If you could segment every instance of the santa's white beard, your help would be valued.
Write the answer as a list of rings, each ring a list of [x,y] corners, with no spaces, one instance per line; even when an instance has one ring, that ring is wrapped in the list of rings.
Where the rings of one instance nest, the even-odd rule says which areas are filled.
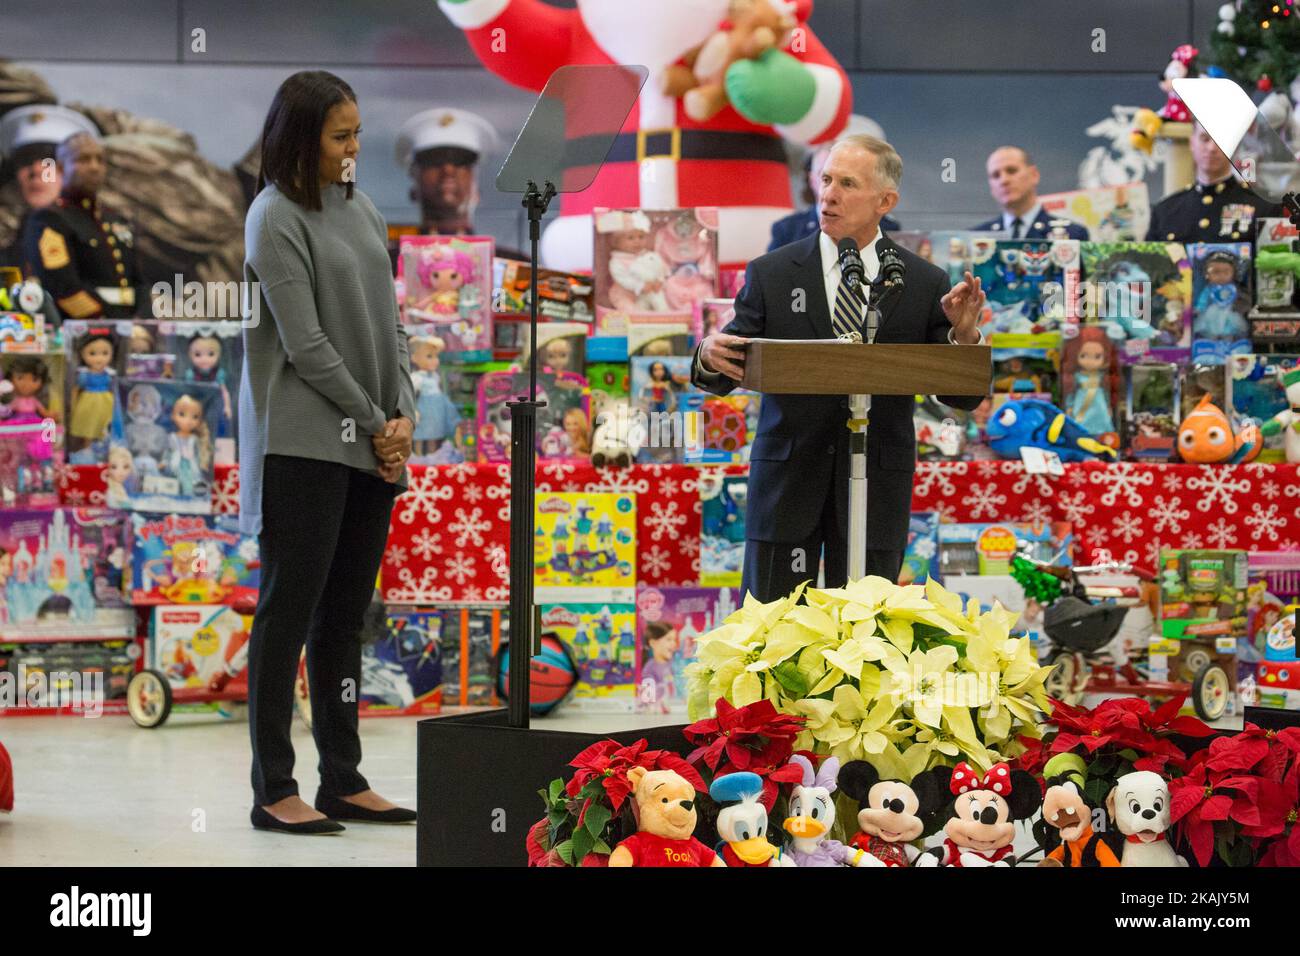
[[[665,65],[671,64],[691,48],[703,42],[715,31],[729,9],[728,0],[596,0],[579,0],[578,7],[586,27],[596,41],[617,63],[646,65],[650,70],[652,83]]]

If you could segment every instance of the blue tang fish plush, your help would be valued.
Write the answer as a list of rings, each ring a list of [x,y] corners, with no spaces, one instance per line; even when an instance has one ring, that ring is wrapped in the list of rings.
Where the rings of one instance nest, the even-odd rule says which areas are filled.
[[[1116,451],[1098,441],[1084,428],[1051,403],[1035,399],[1010,400],[999,407],[987,424],[987,433],[990,447],[1002,458],[1012,459],[1019,458],[1021,447],[1037,447],[1055,452],[1063,462],[1076,462],[1094,459],[1114,460],[1118,457]]]

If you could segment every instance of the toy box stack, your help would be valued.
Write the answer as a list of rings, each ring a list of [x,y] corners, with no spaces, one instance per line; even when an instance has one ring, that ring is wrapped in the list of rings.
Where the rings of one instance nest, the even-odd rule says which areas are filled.
[[[572,705],[578,709],[632,711],[635,701],[636,663],[636,617],[634,599],[636,579],[636,508],[634,495],[613,493],[542,493],[537,495],[534,559],[536,589],[543,629],[561,639],[579,674]]]
[[[1228,713],[1236,713],[1238,684],[1238,642],[1248,636],[1248,556],[1243,550],[1163,550],[1160,556],[1160,634],[1151,638],[1150,665],[1153,676],[1195,684],[1207,674],[1207,668],[1217,666],[1227,678]]]

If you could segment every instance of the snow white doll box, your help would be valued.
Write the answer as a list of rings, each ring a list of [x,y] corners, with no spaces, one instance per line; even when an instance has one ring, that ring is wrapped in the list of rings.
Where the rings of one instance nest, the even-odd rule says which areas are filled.
[[[586,377],[570,372],[547,372],[539,369],[537,376],[537,399],[547,403],[537,411],[536,438],[538,460],[543,462],[584,458],[589,454],[590,414]],[[505,372],[487,372],[478,381],[476,442],[479,462],[497,464],[509,463],[511,424],[509,402],[529,393],[529,375],[527,371],[514,370]]]
[[[715,629],[742,604],[739,588],[643,587],[637,591],[637,648],[636,695],[638,712],[664,714],[687,709],[686,667],[696,660],[699,636]]]
[[[1186,316],[1192,305],[1191,268],[1185,247],[1179,243],[1153,242],[1087,242],[1081,243],[1083,278],[1081,307],[1082,321],[1103,326],[1125,362],[1141,361],[1144,357],[1176,362],[1185,361],[1190,353],[1191,341]]]
[[[546,493],[537,493],[535,502],[534,581],[540,595],[547,588],[586,587],[632,589],[636,583],[636,503],[634,495],[608,492],[580,493]]]
[[[65,406],[68,410],[65,425],[65,444],[68,464],[101,464],[107,460],[110,431],[119,413],[117,383],[125,375],[132,334],[132,321],[108,320],[96,322],[81,320],[66,320],[61,327],[66,358],[65,387]]]
[[[62,508],[50,510],[0,510],[0,640],[19,640],[52,637],[110,637],[135,636],[135,614],[124,597],[123,578],[128,559],[128,515],[120,511],[97,508],[80,509]]]
[[[692,312],[700,302],[719,295],[718,250],[718,211],[716,207],[665,210],[596,208],[593,212],[594,228],[594,279],[598,325],[606,313],[641,313]]]
[[[1187,246],[1193,272],[1192,357],[1194,361],[1225,363],[1229,355],[1251,352],[1249,316],[1252,306],[1250,279],[1251,273],[1252,247],[1249,242],[1234,243],[1194,243]]]
[[[120,414],[115,416],[108,458],[106,503],[111,507],[140,511],[210,514],[215,455],[214,437],[220,426],[221,391],[215,384],[125,379],[117,383]]]
[[[494,241],[489,237],[403,236],[400,240],[397,277],[399,298],[404,322],[415,325],[431,324],[440,327],[439,335],[447,342],[447,356],[450,361],[473,362],[491,360],[493,344],[492,321],[492,276]]]
[[[554,634],[566,648],[577,670],[577,682],[569,706],[579,711],[631,713],[636,705],[636,608],[632,602],[575,602],[541,603],[540,610],[542,632]]]
[[[64,389],[64,357],[62,353],[0,354],[0,508],[35,508],[56,507],[59,503],[57,474],[64,457],[63,407]]]
[[[378,640],[362,645],[361,688],[358,700],[358,713],[363,716],[425,716],[440,713],[442,708],[444,675],[441,648],[441,614],[434,610],[417,610],[401,611],[395,609],[385,618],[385,630]]]
[[[237,516],[228,515],[134,514],[130,516],[131,563],[127,591],[135,605],[182,604],[196,603],[252,605],[256,601],[260,578],[260,561],[256,537],[239,533]]]

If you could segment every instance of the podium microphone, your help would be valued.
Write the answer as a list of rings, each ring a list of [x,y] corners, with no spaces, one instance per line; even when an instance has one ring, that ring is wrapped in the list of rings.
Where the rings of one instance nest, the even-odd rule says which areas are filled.
[[[843,237],[837,244],[841,274],[853,292],[857,293],[865,278],[865,270],[859,254],[859,246],[852,237]]]
[[[897,250],[891,247],[885,247],[880,254],[880,274],[886,291],[902,291],[904,284],[905,265]]]

